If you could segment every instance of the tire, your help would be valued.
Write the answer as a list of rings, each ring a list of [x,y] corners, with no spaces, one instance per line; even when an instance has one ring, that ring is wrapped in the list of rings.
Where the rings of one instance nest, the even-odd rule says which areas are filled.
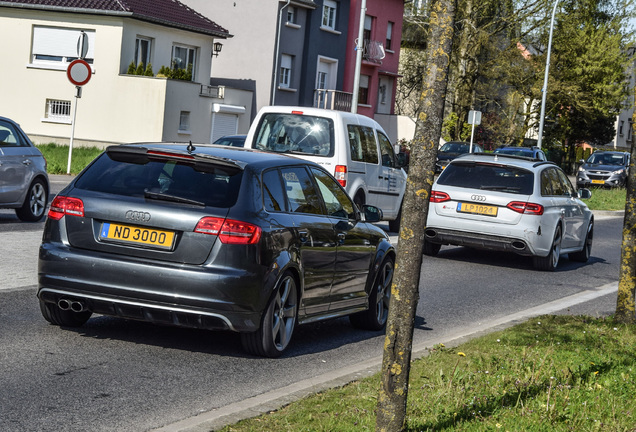
[[[356,328],[374,331],[382,330],[385,326],[388,318],[388,311],[390,300],[390,295],[394,269],[394,259],[388,256],[383,262],[375,276],[374,282],[369,293],[369,308],[365,311],[350,315],[350,322]]]
[[[584,245],[581,251],[577,252],[569,253],[568,258],[573,261],[584,263],[588,261],[591,255],[591,252],[593,240],[593,221],[590,221],[587,230]]]
[[[552,245],[548,254],[546,257],[539,257],[537,256],[533,257],[533,262],[534,266],[537,270],[548,271],[555,271],[557,267],[560,256],[562,235],[562,230],[559,224],[556,229]]]
[[[392,232],[399,233],[402,214],[402,205],[400,205],[400,208],[397,216],[395,220],[390,220],[389,223],[389,228],[390,232]]]
[[[15,210],[17,216],[21,221],[32,222],[39,221],[44,216],[48,201],[48,191],[44,182],[42,179],[35,179],[30,185],[22,207]]]
[[[441,244],[434,243],[430,242],[425,239],[424,238],[423,253],[424,255],[433,257],[437,256],[437,255],[441,248]]]
[[[250,354],[273,358],[281,356],[290,343],[296,325],[298,305],[298,294],[295,280],[291,272],[286,272],[278,284],[264,312],[260,328],[255,332],[241,334],[243,348]]]
[[[41,312],[46,321],[54,325],[65,327],[79,327],[86,323],[93,313],[89,311],[75,312],[71,310],[63,310],[53,303],[47,303],[40,299],[39,301]]]

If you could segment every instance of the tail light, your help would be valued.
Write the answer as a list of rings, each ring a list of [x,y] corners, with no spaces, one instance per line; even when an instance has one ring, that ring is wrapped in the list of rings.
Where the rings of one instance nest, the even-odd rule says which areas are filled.
[[[235,220],[212,217],[205,217],[200,220],[195,228],[194,232],[210,235],[217,235],[222,243],[227,244],[255,244],[260,240],[261,234],[261,228],[255,225]]]
[[[544,211],[544,207],[539,204],[527,202],[514,201],[509,203],[506,207],[516,212],[523,214],[542,215]]]
[[[450,196],[447,193],[433,190],[432,192],[431,190],[430,202],[437,203],[439,203],[451,200]]]
[[[336,165],[334,175],[335,179],[339,182],[341,186],[346,187],[347,179],[347,167],[344,165]]]
[[[77,198],[67,197],[57,195],[51,204],[48,214],[48,217],[54,220],[59,220],[66,215],[84,217],[84,205],[82,200]]]

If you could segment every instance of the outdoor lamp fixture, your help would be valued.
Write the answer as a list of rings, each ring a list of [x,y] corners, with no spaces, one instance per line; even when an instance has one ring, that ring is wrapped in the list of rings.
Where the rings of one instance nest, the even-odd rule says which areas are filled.
[[[213,51],[212,55],[216,57],[218,56],[222,49],[223,44],[219,42],[215,42],[213,45]]]
[[[537,145],[540,149],[542,146],[542,138],[544,126],[545,109],[547,93],[549,71],[551,48],[553,34],[553,30],[555,15],[559,0],[555,0],[554,8],[553,9],[551,19],[549,37],[545,71],[543,88],[542,89],[542,102],[541,107],[539,129],[538,134]]]

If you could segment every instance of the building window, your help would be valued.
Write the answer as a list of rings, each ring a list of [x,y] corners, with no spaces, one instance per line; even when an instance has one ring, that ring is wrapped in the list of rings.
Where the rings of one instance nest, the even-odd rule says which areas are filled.
[[[317,84],[316,88],[319,89],[326,89],[327,87],[327,83],[328,73],[323,71],[319,71],[317,75]]]
[[[83,30],[88,37],[88,50],[85,60],[92,65],[94,59],[95,31],[56,27],[33,26],[33,39],[31,60],[33,64],[48,65],[65,65],[78,58],[78,40]]]
[[[369,82],[369,78],[371,78],[367,75],[361,75],[360,78],[359,85],[358,104],[360,104],[364,105],[368,104]]]
[[[386,38],[385,46],[386,50],[391,50],[392,48],[392,39],[393,27],[394,23],[392,22],[388,22]]]
[[[197,49],[192,47],[176,45],[173,46],[172,59],[172,69],[182,69],[190,71],[191,75],[188,80],[195,80],[196,62],[196,55]]]
[[[190,112],[188,111],[181,111],[180,113],[179,130],[180,133],[186,132],[190,132]]]
[[[150,62],[151,46],[151,39],[141,37],[137,37],[135,45],[135,56],[134,61],[137,66],[141,64],[144,69],[147,67]]]
[[[336,25],[336,21],[337,3],[331,0],[324,0],[322,20],[322,27],[329,28],[327,29],[335,30]]]
[[[46,99],[46,109],[45,118],[50,121],[69,122],[71,121],[71,101],[60,100]]]
[[[287,22],[290,23],[296,23],[296,11],[294,7],[289,6],[287,10]]]
[[[619,124],[619,136],[623,136],[623,133],[624,121],[621,120]]]
[[[365,43],[371,40],[371,34],[373,18],[370,16],[366,15],[365,17],[363,35],[363,39]]]
[[[292,67],[292,56],[285,54],[284,53],[281,57],[279,84],[282,87],[288,88],[290,87]]]
[[[633,123],[630,119],[629,124],[629,128],[627,132],[627,136],[626,140],[627,142],[631,142],[632,141],[633,127]]]

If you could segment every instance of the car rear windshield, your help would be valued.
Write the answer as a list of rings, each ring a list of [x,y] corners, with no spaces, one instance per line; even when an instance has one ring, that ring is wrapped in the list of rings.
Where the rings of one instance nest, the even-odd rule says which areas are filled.
[[[235,205],[243,171],[212,166],[206,167],[205,172],[198,170],[191,164],[179,162],[169,159],[147,159],[143,162],[114,160],[108,153],[103,153],[78,179],[75,186],[80,189],[111,194],[189,204],[228,208]]]
[[[311,155],[329,157],[334,155],[334,128],[333,121],[328,118],[300,114],[272,113],[267,113],[261,119],[257,130],[255,134],[256,140],[254,147],[263,150],[275,152]]]
[[[437,184],[465,188],[500,191],[508,193],[528,195],[533,194],[534,176],[533,172],[518,167],[495,164],[468,162],[452,162],[442,173],[438,179]]]

